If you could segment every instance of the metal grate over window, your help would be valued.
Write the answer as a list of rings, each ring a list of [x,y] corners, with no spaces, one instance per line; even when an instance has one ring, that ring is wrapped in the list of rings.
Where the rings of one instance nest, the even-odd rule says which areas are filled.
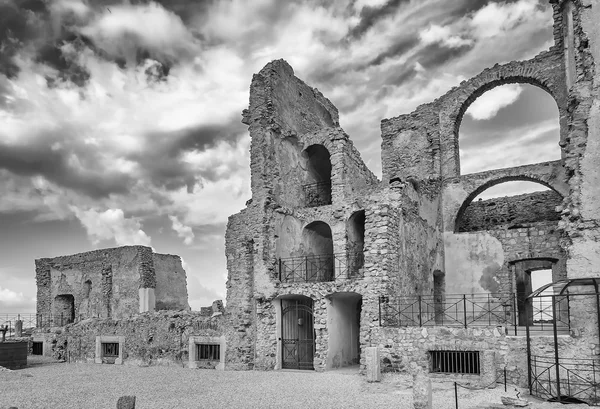
[[[118,358],[119,354],[119,343],[113,343],[110,342],[106,343],[102,343],[102,357],[111,358]]]
[[[220,344],[196,344],[196,352],[197,352],[196,356],[198,361],[205,360],[220,360]]]
[[[43,342],[33,342],[32,345],[32,355],[43,355]]]
[[[480,374],[480,368],[479,351],[439,351],[429,351],[430,359],[430,373],[436,373],[461,374]]]

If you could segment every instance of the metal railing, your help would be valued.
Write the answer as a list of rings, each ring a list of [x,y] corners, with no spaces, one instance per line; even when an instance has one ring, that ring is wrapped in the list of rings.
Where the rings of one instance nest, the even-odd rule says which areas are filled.
[[[314,207],[328,205],[332,203],[331,182],[330,180],[328,181],[320,182],[316,183],[306,184],[302,186],[305,194],[305,201],[307,207]]]
[[[24,313],[12,313],[10,314],[0,314],[0,327],[8,326],[7,337],[12,337],[16,336],[15,325],[16,321],[22,321],[22,329],[23,335],[30,335],[35,328],[45,328],[62,326],[79,321],[81,317],[76,317],[74,318],[65,314],[46,314]]]
[[[278,260],[278,277],[281,282],[326,282],[335,280],[336,278],[351,279],[361,278],[363,274],[364,255],[355,253],[345,254],[338,254],[314,255],[300,257],[288,258],[283,258]]]
[[[566,403],[578,400],[594,406],[600,405],[600,361],[596,359],[586,359],[560,358],[557,364],[554,356],[545,357],[532,355],[530,369],[531,373],[530,394],[542,398]]]
[[[534,298],[529,309],[529,317],[525,316],[524,308],[517,306],[522,303],[516,294],[508,293],[500,294],[466,294],[438,296],[428,295],[400,297],[391,300],[386,296],[379,297],[379,326],[394,327],[458,326],[465,328],[487,326],[502,326],[513,329],[516,336],[518,332],[525,333],[526,321],[529,321],[530,331],[553,330],[552,309],[556,309],[557,327],[558,331],[566,331],[570,329],[569,315],[569,295],[556,296],[553,303],[551,295],[545,295]]]

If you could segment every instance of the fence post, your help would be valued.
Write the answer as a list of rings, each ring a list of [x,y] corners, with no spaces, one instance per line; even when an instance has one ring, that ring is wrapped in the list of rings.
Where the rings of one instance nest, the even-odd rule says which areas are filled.
[[[556,374],[556,386],[558,401],[561,402],[560,383],[560,371],[559,362],[558,347],[557,328],[556,305],[556,297],[553,293],[552,298],[552,302],[553,324],[554,346]]]
[[[513,309],[512,313],[513,315],[514,331],[514,335],[517,336],[518,326],[518,317],[517,302],[517,298],[516,294],[512,294],[513,302]]]
[[[507,373],[506,368],[505,366],[503,371],[504,375],[504,391],[507,392]]]
[[[282,259],[280,258],[279,257],[278,262],[279,277],[280,283],[282,280]]]
[[[382,300],[380,295],[378,300],[379,302],[378,308],[379,306],[379,326],[381,327],[382,320],[381,319],[381,304]]]
[[[458,403],[457,388],[457,384],[458,383],[454,382],[454,386],[455,402],[455,408],[458,409]]]
[[[467,315],[466,298],[466,294],[463,294],[463,310],[464,326],[465,330],[467,327]]]
[[[419,327],[422,327],[422,310],[421,299],[421,295],[419,295],[418,298],[419,318]]]

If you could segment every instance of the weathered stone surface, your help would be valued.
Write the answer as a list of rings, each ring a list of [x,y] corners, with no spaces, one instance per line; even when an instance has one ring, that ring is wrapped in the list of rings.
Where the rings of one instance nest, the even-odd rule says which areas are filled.
[[[379,382],[381,379],[381,373],[380,364],[379,349],[376,347],[365,347],[366,363],[366,374],[368,382]]]
[[[128,317],[140,311],[140,298],[139,289],[145,289],[154,295],[157,309],[189,309],[187,298],[186,276],[178,256],[153,253],[151,248],[142,246],[127,246],[117,248],[97,250],[74,255],[40,259],[36,260],[37,300],[37,313],[47,317],[53,315],[54,325],[63,325],[71,321],[93,317],[118,318]],[[62,312],[62,323],[56,321]],[[154,309],[154,298],[151,303]]]
[[[413,405],[415,409],[432,409],[432,393],[431,380],[419,369],[413,376]]]
[[[122,396],[118,399],[117,404],[117,409],[135,409],[136,397],[137,396]]]

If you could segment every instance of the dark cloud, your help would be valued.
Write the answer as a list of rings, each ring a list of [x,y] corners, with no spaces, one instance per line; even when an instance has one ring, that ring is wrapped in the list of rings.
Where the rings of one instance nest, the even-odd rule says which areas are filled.
[[[146,135],[146,139],[149,143],[149,150],[130,155],[128,159],[138,162],[144,170],[149,181],[157,187],[162,187],[168,190],[175,190],[185,186],[189,192],[193,192],[194,185],[202,179],[213,181],[218,180],[219,176],[214,168],[199,173],[189,164],[182,160],[182,156],[185,152],[194,151],[204,151],[214,146],[219,142],[235,143],[245,131],[245,127],[241,123],[238,125],[237,117],[217,125],[202,125],[172,132],[153,132]]]
[[[61,47],[67,44],[67,40],[53,43],[47,43],[40,47],[35,58],[36,62],[45,64],[57,70],[58,74],[56,76],[47,78],[49,88],[55,86],[57,81],[66,82],[70,82],[80,87],[86,86],[90,78],[90,72],[83,66],[77,63],[73,57],[64,55]],[[78,37],[75,37],[70,43],[79,52],[86,46],[86,42]]]
[[[390,0],[381,7],[371,7],[367,6],[363,7],[359,15],[360,19],[359,23],[349,31],[348,36],[355,39],[359,38],[378,22],[384,19],[389,15],[393,15],[402,4],[411,2],[409,0]]]
[[[84,146],[69,142],[66,148],[55,149],[51,148],[60,138],[47,136],[36,144],[16,145],[0,142],[0,168],[5,169],[17,175],[28,176],[42,175],[47,179],[59,185],[88,195],[94,198],[106,197],[112,193],[126,193],[134,181],[126,175],[118,172],[108,170],[99,164],[94,153]],[[75,155],[82,165],[83,169],[73,167],[70,162]]]
[[[420,50],[416,55],[414,59],[426,69],[430,70],[442,66],[448,62],[462,56],[473,48],[473,45],[464,45],[457,48],[450,48],[438,43],[434,43],[427,46]]]
[[[389,48],[383,52],[379,54],[368,63],[367,66],[379,65],[386,60],[390,58],[398,57],[403,55],[415,47],[419,43],[419,39],[416,35],[412,37],[406,38],[400,40],[394,44]]]

